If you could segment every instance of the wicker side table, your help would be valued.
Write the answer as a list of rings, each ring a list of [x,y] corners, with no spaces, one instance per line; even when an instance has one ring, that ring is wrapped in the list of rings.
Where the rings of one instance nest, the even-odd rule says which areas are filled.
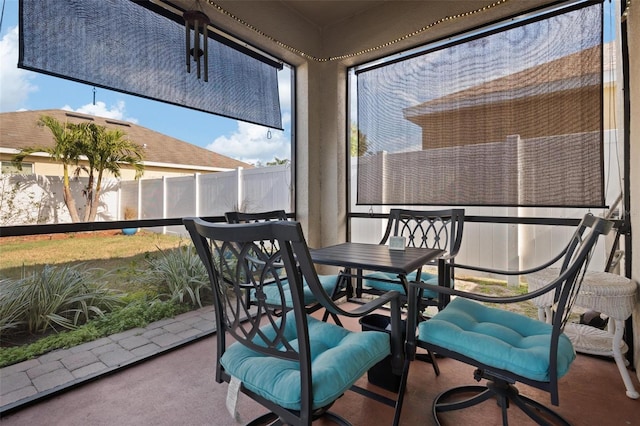
[[[638,286],[632,280],[619,275],[603,272],[588,271],[585,277],[575,303],[576,305],[606,314],[609,318],[607,330],[602,330],[583,324],[568,323],[565,329],[565,333],[573,343],[575,350],[579,352],[603,356],[613,356],[626,388],[626,394],[629,398],[638,399],[640,395],[635,389],[627,368],[628,363],[623,356],[629,348],[623,340],[624,326],[625,320],[631,316],[637,300]],[[550,268],[530,275],[528,279],[529,291],[536,290],[548,283],[559,275],[559,269]],[[550,322],[551,308],[554,294],[548,293],[532,300],[538,308],[538,315],[540,320]]]

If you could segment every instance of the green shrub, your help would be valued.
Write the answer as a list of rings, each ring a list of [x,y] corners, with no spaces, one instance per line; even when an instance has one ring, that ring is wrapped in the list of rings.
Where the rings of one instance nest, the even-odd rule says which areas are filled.
[[[159,300],[145,301],[147,300],[136,300],[122,308],[94,321],[96,327],[102,336],[113,334],[134,328],[147,326],[149,323],[174,316],[189,310],[188,306],[184,305],[180,305],[172,301],[163,302]]]
[[[144,327],[152,322],[171,317],[187,311],[188,307],[171,302],[151,301],[140,299],[90,322],[71,331],[65,331],[47,336],[29,345],[6,348],[0,348],[0,368],[29,359],[56,349],[67,348],[137,327]]]
[[[73,329],[95,317],[103,315],[121,304],[119,295],[108,289],[104,284],[94,282],[91,271],[81,269],[81,265],[59,267],[45,265],[42,270],[17,280],[5,279],[0,282],[0,330],[3,334],[10,332],[44,333],[48,330],[60,328]]]
[[[208,276],[205,268],[192,245],[188,245],[167,251],[159,249],[161,256],[147,259],[149,263],[149,268],[143,280],[148,283],[156,283],[160,285],[161,296],[166,297],[170,300],[179,303],[188,303],[194,306],[202,307],[202,298],[203,294],[211,295]]]

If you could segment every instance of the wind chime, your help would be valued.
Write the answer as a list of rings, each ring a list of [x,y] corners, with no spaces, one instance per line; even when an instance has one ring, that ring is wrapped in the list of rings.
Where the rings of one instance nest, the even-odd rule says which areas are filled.
[[[201,61],[204,62],[203,67],[204,81],[208,83],[208,27],[210,21],[207,15],[200,11],[194,10],[184,11],[183,17],[185,21],[186,43],[186,58],[187,72],[191,73],[191,58],[195,59],[197,70],[197,78],[201,79]],[[193,48],[191,41],[193,29]],[[203,40],[201,45],[201,34]]]

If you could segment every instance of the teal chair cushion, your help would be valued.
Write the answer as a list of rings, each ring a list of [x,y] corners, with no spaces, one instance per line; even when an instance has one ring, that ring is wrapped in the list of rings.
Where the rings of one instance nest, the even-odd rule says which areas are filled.
[[[280,290],[277,285],[267,285],[263,287],[263,291],[266,297],[266,303],[273,305],[282,305],[282,301],[280,299]],[[318,275],[320,283],[329,296],[331,296],[338,279],[338,275]],[[288,280],[282,280],[282,288],[284,291],[285,301],[285,305],[290,308],[293,308],[292,298],[290,293]],[[316,302],[316,299],[305,280],[304,285],[304,304],[308,305]],[[255,296],[253,296],[253,300],[255,300]]]
[[[397,274],[381,272],[376,272],[374,273],[368,274],[363,277],[363,285],[372,288],[383,291],[397,290],[401,293],[406,295],[404,288],[399,283]],[[421,272],[421,281],[428,284],[438,285],[438,275],[424,272]],[[427,289],[425,289],[423,295],[424,298],[430,298],[434,299],[438,297],[438,293]],[[416,281],[417,271],[409,274],[407,276],[408,281]],[[397,284],[378,280],[378,279],[395,280]]]
[[[513,372],[523,377],[538,381],[549,382],[549,377],[551,325],[513,312],[491,307],[457,296],[445,308],[430,319],[419,324],[418,329],[418,339],[459,353],[489,366]],[[576,355],[573,347],[566,335],[562,334],[559,340],[557,366],[558,378],[565,375]]]
[[[313,404],[314,409],[325,407],[337,399],[374,365],[390,354],[390,341],[388,333],[375,331],[351,332],[339,326],[321,321],[307,316],[312,360]],[[226,371],[231,375],[238,378],[246,388],[288,409],[299,410],[301,403],[301,388],[299,366],[297,362],[262,355],[236,342],[227,349],[220,361]],[[295,322],[292,310],[286,316],[284,335],[297,347]],[[262,328],[268,338],[272,339],[274,335],[273,327]]]

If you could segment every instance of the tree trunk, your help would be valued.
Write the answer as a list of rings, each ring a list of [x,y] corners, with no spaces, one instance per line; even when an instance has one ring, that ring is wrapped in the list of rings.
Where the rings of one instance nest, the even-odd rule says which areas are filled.
[[[91,217],[91,212],[93,209],[93,205],[96,204],[94,200],[95,200],[93,186],[94,177],[93,176],[93,170],[90,170],[88,182],[86,189],[86,199],[84,217],[84,221],[87,222],[94,221]]]
[[[100,198],[101,187],[102,175],[102,171],[99,171],[98,176],[96,182],[96,187],[95,192],[92,192],[92,202],[90,208],[88,221],[95,221],[97,214],[98,205],[98,201]]]
[[[66,206],[69,212],[72,222],[76,223],[80,221],[76,205],[70,189],[69,180],[68,170],[65,164],[63,174],[63,198]]]

